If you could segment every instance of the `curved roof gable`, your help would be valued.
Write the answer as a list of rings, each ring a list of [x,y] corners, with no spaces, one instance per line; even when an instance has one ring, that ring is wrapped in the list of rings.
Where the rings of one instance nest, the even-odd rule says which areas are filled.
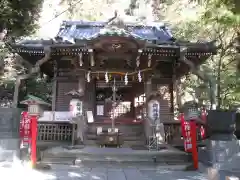
[[[106,22],[97,22],[77,21],[64,21],[58,33],[57,34],[57,38],[80,40],[87,40],[92,39],[99,36],[99,35],[103,35],[103,33],[107,33],[109,35],[121,35],[125,36],[127,35],[135,37],[139,39],[152,41],[155,40],[166,42],[167,41],[173,41],[174,38],[168,28],[161,23],[151,23],[144,25],[137,24],[131,23],[124,23],[124,29],[110,28],[106,27]]]

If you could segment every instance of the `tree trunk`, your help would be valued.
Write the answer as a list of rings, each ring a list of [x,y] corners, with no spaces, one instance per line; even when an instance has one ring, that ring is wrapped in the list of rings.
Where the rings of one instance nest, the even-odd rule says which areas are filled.
[[[217,109],[220,109],[222,103],[221,92],[221,71],[222,59],[222,55],[221,55],[218,63],[217,72],[217,83],[216,81],[217,87],[217,93],[216,97],[217,103]]]

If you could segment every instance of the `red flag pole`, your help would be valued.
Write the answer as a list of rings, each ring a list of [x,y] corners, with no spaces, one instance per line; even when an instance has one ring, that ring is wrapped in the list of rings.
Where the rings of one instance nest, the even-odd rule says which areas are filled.
[[[31,139],[31,161],[32,167],[36,167],[37,159],[37,116],[33,115],[31,117],[31,127],[32,125],[31,130],[32,133],[31,136],[32,134]]]
[[[197,129],[196,122],[193,120],[191,120],[190,123],[190,131],[192,146],[192,153],[193,165],[196,170],[198,169],[198,157],[197,142]]]

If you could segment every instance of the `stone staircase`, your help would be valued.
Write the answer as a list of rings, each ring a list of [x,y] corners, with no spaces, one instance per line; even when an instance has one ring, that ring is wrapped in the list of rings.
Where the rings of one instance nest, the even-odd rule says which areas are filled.
[[[115,127],[118,128],[121,133],[122,133],[124,142],[123,147],[142,146],[143,148],[146,144],[146,140],[144,132],[143,124],[141,123],[123,124],[125,123],[116,123]],[[111,128],[111,124],[109,123],[100,122],[98,123],[94,123],[88,124],[87,130],[85,136],[85,145],[96,145],[96,144],[97,134],[96,136],[97,127],[101,127],[106,130],[109,128]]]
[[[140,164],[145,164],[154,163],[168,165],[185,165],[191,163],[191,157],[187,154],[178,150],[173,149],[169,149],[157,151],[139,150],[133,150],[130,148],[103,148],[88,146],[79,148],[75,147],[74,148],[60,147],[51,148],[46,150],[41,153],[41,162],[49,164],[68,164],[70,165],[75,164],[97,163],[95,162],[102,163],[114,163],[127,164],[131,163]]]

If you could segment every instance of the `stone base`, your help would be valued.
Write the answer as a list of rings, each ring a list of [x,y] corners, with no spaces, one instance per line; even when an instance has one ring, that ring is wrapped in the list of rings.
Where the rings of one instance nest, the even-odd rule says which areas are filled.
[[[223,141],[222,137],[221,140],[217,140],[218,135],[209,140],[208,140],[206,148],[199,149],[199,160],[203,163],[209,166],[208,171],[208,179],[211,180],[224,180],[228,179],[232,176],[233,177],[240,177],[240,162],[239,145],[238,140],[233,136],[229,135],[229,137],[228,138],[226,134]]]
[[[200,147],[198,151],[199,153],[199,161],[206,165],[210,166],[214,166],[218,167],[222,166],[237,153],[240,152],[240,149],[238,141],[235,137],[236,136],[228,135],[221,135],[224,137],[224,141],[221,137],[221,136],[215,136],[212,138],[208,140],[206,140],[206,147]],[[218,137],[220,137],[221,140],[217,140]]]
[[[211,180],[240,180],[240,171],[236,172],[233,172],[225,170],[220,170],[213,168],[208,168],[208,172],[207,170],[208,175],[208,179]]]
[[[10,138],[6,139],[0,139],[0,161],[14,161],[14,158],[19,157],[20,153],[20,146],[19,139],[15,138]]]

